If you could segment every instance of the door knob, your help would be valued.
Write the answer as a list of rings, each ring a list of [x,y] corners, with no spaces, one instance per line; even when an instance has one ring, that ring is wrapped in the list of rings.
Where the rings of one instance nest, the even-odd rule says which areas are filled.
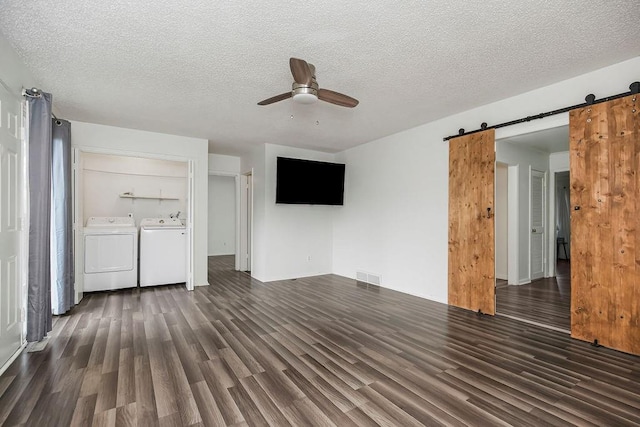
[[[532,229],[533,234],[534,233],[538,231],[534,228],[535,229]]]

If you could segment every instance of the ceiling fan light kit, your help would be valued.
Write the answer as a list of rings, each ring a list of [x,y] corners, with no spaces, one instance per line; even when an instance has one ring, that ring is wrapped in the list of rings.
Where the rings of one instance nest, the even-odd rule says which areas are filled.
[[[292,94],[293,100],[299,103],[304,104],[310,104],[316,102],[318,98],[318,86],[316,82],[312,82],[311,86],[302,85],[294,82],[292,86]]]
[[[290,98],[299,103],[306,104],[310,104],[315,102],[319,99],[326,102],[345,107],[352,108],[358,105],[359,101],[354,98],[348,96],[337,92],[325,89],[320,89],[316,80],[314,66],[301,59],[295,58],[290,58],[290,67],[294,80],[291,91],[260,101],[258,105],[264,106]]]

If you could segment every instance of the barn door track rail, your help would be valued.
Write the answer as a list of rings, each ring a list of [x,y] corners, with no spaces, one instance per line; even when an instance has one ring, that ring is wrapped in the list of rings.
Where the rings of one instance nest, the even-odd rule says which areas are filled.
[[[485,122],[482,123],[480,129],[472,131],[466,132],[464,128],[460,128],[457,135],[453,135],[443,138],[443,142],[461,136],[468,135],[484,131],[488,129],[497,129],[513,125],[543,118],[571,111],[571,110],[609,101],[631,95],[640,93],[640,82],[636,81],[629,86],[630,91],[607,97],[596,100],[595,94],[586,95],[584,103],[571,106],[526,117],[490,126]]]

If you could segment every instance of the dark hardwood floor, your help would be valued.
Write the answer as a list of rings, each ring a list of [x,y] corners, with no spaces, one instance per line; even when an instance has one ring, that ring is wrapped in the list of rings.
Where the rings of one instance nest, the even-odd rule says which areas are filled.
[[[570,262],[561,259],[557,265],[557,277],[539,279],[526,285],[509,286],[497,281],[496,292],[496,314],[505,315],[550,326],[569,333],[571,324],[570,315],[571,294],[570,275]]]
[[[359,426],[471,425],[476,426],[513,425],[523,426],[564,425],[619,426],[640,425],[640,358],[573,340],[568,335],[505,318],[484,316],[333,275],[266,283],[253,280],[247,275],[230,270],[232,258],[210,258],[210,286],[188,292],[178,285],[87,295],[71,314],[57,318],[52,336],[43,352],[23,353],[0,378],[0,424],[47,426],[83,425],[110,426],[140,425]]]

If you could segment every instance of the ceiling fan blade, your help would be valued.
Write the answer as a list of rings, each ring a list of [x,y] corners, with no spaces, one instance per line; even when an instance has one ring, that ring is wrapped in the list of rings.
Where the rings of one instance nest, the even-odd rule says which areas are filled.
[[[358,105],[359,101],[354,98],[348,96],[337,92],[325,89],[318,89],[318,98],[323,101],[329,102],[340,106],[352,108]]]
[[[308,86],[311,85],[313,76],[309,66],[307,62],[301,59],[295,58],[290,58],[290,68],[293,76],[296,83]]]
[[[273,97],[266,99],[257,103],[262,106],[267,105],[287,99],[292,97],[292,95],[291,91],[285,93],[277,95]]]

